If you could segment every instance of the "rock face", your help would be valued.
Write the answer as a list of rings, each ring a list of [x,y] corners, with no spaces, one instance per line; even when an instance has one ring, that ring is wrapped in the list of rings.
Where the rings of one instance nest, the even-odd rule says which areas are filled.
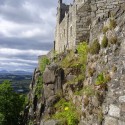
[[[64,53],[65,56],[58,55],[56,62],[52,61],[49,66],[47,65],[44,72],[42,72],[38,69],[35,69],[30,87],[31,91],[30,90],[29,97],[30,103],[27,108],[24,119],[25,123],[26,124],[31,122],[34,125],[60,125],[60,121],[53,119],[52,114],[58,113],[54,106],[62,97],[69,101],[70,100],[75,106],[75,107],[79,113],[79,121],[78,125],[125,125],[125,24],[125,9],[121,5],[116,8],[110,12],[115,16],[109,18],[108,14],[101,12],[104,8],[97,10],[97,8],[101,8],[105,2],[105,0],[97,1],[98,5],[94,6],[94,3],[91,8],[104,15],[100,18],[96,18],[92,20],[92,24],[89,30],[90,30],[89,34],[90,36],[88,45],[91,46],[92,42],[96,39],[98,39],[100,46],[100,50],[98,54],[88,54],[87,57],[86,69],[84,79],[81,79],[81,76],[83,76],[83,72],[78,76],[79,69],[78,65],[75,66],[62,68],[61,65],[63,58],[66,62],[66,54]],[[108,43],[107,47],[102,47],[102,41],[105,35],[108,39]],[[73,63],[73,59],[75,60],[80,55],[77,53],[75,53],[75,56],[67,58],[74,58],[70,60],[70,65],[74,64]],[[39,91],[39,79],[42,78],[42,86],[38,95],[36,92],[37,88]],[[124,2],[124,0],[122,2],[121,0],[117,1],[114,0],[114,5]],[[110,10],[110,6],[108,6],[108,7]],[[108,0],[106,3],[110,1]],[[95,14],[96,12],[92,13]],[[114,20],[115,22],[111,21]],[[77,71],[77,73],[74,72]]]
[[[62,94],[62,89],[64,78],[64,70],[57,65],[56,64],[52,64],[48,66],[43,73],[43,75],[41,75],[40,71],[37,69],[35,69],[31,84],[31,91],[29,95],[30,102],[32,102],[32,105],[30,107],[28,115],[29,115],[29,119],[27,119],[28,121],[31,120],[34,124],[47,125],[57,125],[57,121],[52,120],[45,122],[41,121],[40,123],[40,119],[45,116],[52,114],[54,111],[53,106],[59,99],[58,94]],[[42,88],[40,97],[38,99],[38,95],[35,94],[35,92],[36,90],[34,89],[37,85],[38,84],[37,81],[39,77],[42,77],[43,79],[43,88]]]

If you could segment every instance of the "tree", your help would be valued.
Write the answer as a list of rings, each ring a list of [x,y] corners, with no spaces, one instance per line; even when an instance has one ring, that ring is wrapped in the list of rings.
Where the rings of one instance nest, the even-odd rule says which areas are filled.
[[[23,107],[25,99],[23,96],[21,96],[13,91],[12,86],[11,88],[11,83],[9,81],[5,81],[1,84],[0,85],[0,124],[2,121],[2,125],[19,125],[20,117],[20,113],[23,109]]]

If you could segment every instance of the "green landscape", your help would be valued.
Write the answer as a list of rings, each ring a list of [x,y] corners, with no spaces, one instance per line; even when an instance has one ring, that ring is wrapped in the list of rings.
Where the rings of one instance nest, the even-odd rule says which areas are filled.
[[[0,83],[2,83],[6,80],[10,81],[12,84],[12,86],[15,92],[22,93],[28,93],[29,91],[29,87],[31,80],[32,76],[30,75],[21,75],[7,74],[2,74],[4,75],[0,75]]]

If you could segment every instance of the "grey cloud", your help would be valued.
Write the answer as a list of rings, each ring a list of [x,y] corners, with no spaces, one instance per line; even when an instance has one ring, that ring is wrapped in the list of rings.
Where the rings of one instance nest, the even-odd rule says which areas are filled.
[[[24,38],[26,39],[22,38],[13,38],[15,37],[11,38],[5,37],[7,38],[3,37],[0,37],[0,47],[3,48],[9,48],[18,49],[22,49],[22,51],[28,49],[43,50],[51,50],[51,49],[53,46],[53,42],[49,40],[42,40],[42,38],[40,39],[35,39],[37,40],[30,38],[28,39]]]
[[[0,0],[0,19],[2,19],[9,22],[12,22],[13,28],[8,28],[5,34],[0,30],[0,50],[1,48],[5,48],[16,49],[22,51],[29,50],[31,49],[35,51],[37,50],[48,51],[53,47],[54,35],[54,30],[56,18],[56,12],[57,4],[58,0]],[[38,57],[38,54],[34,55],[31,53],[32,54],[22,53],[13,55],[5,53],[1,53],[0,58],[0,69],[12,70],[15,69],[22,69],[26,70],[31,71],[37,66],[37,63],[32,61],[36,61]],[[28,31],[35,29],[36,28],[38,28],[45,31],[45,33],[37,34],[33,36],[28,37],[28,38],[21,36],[22,33]],[[31,8],[28,9],[25,7],[26,3],[30,5]],[[64,2],[70,3],[73,0],[64,0]],[[18,27],[14,26],[18,24],[20,27],[16,28]],[[10,37],[6,35],[11,34],[11,37]],[[6,27],[5,25],[5,29],[3,28],[5,31]],[[8,34],[6,34],[7,31]]]

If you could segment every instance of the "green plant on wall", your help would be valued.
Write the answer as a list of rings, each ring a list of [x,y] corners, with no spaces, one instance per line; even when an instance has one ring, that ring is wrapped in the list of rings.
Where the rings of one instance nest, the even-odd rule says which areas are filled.
[[[95,39],[91,45],[90,44],[89,52],[94,55],[94,54],[98,54],[100,50],[100,45],[98,39]]]
[[[102,30],[104,34],[109,30],[108,26],[104,26]]]
[[[78,123],[78,118],[77,111],[74,105],[75,104],[73,104],[69,101],[67,101],[63,98],[58,102],[57,103],[55,106],[57,112],[52,116],[55,120],[56,119],[61,120],[63,125],[77,125]]]
[[[107,39],[106,35],[104,35],[101,43],[102,48],[106,48],[108,45],[108,37]]]
[[[38,98],[40,98],[42,89],[43,89],[43,81],[42,76],[39,76],[37,80],[37,84],[35,88],[35,96],[36,94]]]
[[[40,71],[43,72],[44,72],[44,71],[46,67],[46,64],[47,66],[50,62],[50,61],[46,56],[44,57],[40,60]]]
[[[114,29],[117,25],[116,21],[114,19],[110,19],[109,29]]]
[[[61,66],[66,69],[71,68],[72,68],[73,72],[72,70],[72,73],[76,73],[75,76],[76,74],[78,78],[80,74],[82,74],[83,78],[85,73],[87,60],[88,48],[87,42],[83,42],[79,44],[76,49],[77,49],[78,53],[76,55],[73,51],[69,51],[69,52],[66,56],[61,62]]]
[[[103,72],[101,73],[97,76],[97,78],[95,84],[97,85],[101,85],[106,83],[111,80],[111,78],[109,74],[104,74]]]
[[[80,43],[77,47],[77,48],[79,56],[79,63],[82,64],[81,67],[81,72],[84,73],[86,69],[87,58],[88,52],[88,47],[87,42],[84,42]]]
[[[75,94],[78,95],[83,95],[90,96],[94,96],[96,92],[95,91],[92,86],[84,86],[83,89],[79,90],[81,91],[76,91]]]
[[[105,80],[104,75],[105,74],[101,73],[97,76],[96,83],[96,85],[100,85],[105,83]]]

